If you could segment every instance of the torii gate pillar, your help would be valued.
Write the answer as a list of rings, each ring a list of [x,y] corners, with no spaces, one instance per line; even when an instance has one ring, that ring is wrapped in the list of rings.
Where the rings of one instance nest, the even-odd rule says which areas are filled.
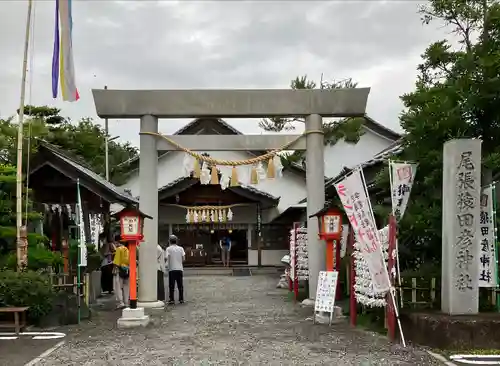
[[[306,133],[306,169],[307,209],[307,229],[309,273],[309,299],[315,299],[319,272],[326,270],[326,243],[319,238],[319,232],[318,217],[314,215],[324,208],[325,198],[324,157],[324,137],[322,125],[322,117],[317,114],[312,114],[307,117],[305,123]]]
[[[309,217],[324,207],[324,139],[322,131],[322,117],[359,117],[364,115],[370,88],[352,88],[354,89],[314,90],[134,90],[93,90],[94,99],[98,116],[104,118],[130,119],[141,118],[141,132],[158,132],[158,118],[197,118],[201,117],[240,118],[291,117],[306,116],[306,146],[302,138],[289,149],[304,150],[307,146],[306,159],[307,213]],[[174,146],[153,136],[142,134],[140,138],[140,210],[153,216],[153,220],[146,220],[144,227],[144,241],[139,247],[139,302],[141,307],[157,307],[163,304],[157,301],[157,259],[158,229],[158,185],[157,172],[158,158],[157,151],[178,150]],[[279,148],[288,142],[295,140],[297,136],[275,135],[250,135],[238,136],[204,135],[202,139],[197,136],[177,136],[168,136],[186,148],[199,151],[228,151],[237,150],[248,151],[271,150]],[[310,300],[315,297],[319,271],[326,270],[325,243],[319,239],[317,218],[308,217],[309,292]]]

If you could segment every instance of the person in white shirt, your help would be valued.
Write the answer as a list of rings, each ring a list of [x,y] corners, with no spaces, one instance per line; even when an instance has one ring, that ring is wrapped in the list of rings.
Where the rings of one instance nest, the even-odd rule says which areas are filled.
[[[183,290],[183,263],[185,259],[185,252],[183,248],[178,245],[178,238],[174,235],[170,235],[169,240],[169,246],[166,250],[166,259],[167,265],[169,269],[169,304],[174,304],[174,294],[175,286],[176,284],[179,294],[179,303],[184,303]]]
[[[159,301],[164,301],[165,299],[165,286],[164,282],[165,262],[165,252],[163,248],[159,243],[157,246],[157,297]]]

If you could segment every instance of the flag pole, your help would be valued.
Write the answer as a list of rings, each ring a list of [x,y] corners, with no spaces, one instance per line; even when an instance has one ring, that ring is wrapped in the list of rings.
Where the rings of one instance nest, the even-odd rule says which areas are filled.
[[[22,247],[24,244],[21,237],[22,227],[22,190],[23,140],[24,107],[25,102],[27,71],[28,54],[30,34],[31,19],[33,0],[29,0],[28,5],[25,36],[22,77],[20,101],[20,105],[18,113],[18,125],[17,148],[16,184],[16,235],[17,243],[16,247],[17,263],[18,270],[21,270],[23,266],[23,256]]]
[[[78,324],[80,324],[81,318],[81,273],[80,275],[81,267],[81,243],[82,239],[81,230],[82,221],[83,219],[81,214],[83,210],[81,206],[80,185],[79,179],[77,179],[77,206],[76,204],[77,210],[78,225],[77,244],[77,295],[78,315]]]

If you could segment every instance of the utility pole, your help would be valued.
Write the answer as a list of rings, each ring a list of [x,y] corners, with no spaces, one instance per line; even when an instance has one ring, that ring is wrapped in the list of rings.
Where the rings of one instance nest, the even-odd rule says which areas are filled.
[[[17,263],[18,270],[22,270],[25,257],[27,255],[25,245],[26,238],[21,237],[26,235],[26,230],[22,226],[22,191],[23,153],[23,133],[24,111],[26,88],[27,66],[31,21],[31,17],[33,1],[29,0],[28,5],[26,25],[24,50],[22,76],[20,103],[18,114],[18,127],[17,150],[16,185],[16,235],[17,243],[16,247]]]
[[[108,118],[105,118],[105,176],[107,181],[109,181],[109,127]],[[107,86],[104,86],[104,89],[107,90]]]

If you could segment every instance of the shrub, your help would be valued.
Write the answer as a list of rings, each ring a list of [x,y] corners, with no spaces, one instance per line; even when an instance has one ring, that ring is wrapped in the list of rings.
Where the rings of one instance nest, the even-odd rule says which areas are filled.
[[[29,306],[28,319],[35,324],[44,316],[48,314],[52,308],[52,304],[55,294],[48,277],[37,272],[33,271],[27,271],[17,272],[10,270],[0,271],[0,306]]]
[[[63,259],[60,253],[52,251],[43,247],[28,247],[28,265],[27,269],[30,270],[37,271],[42,269],[53,268],[57,273],[63,265]],[[6,259],[4,264],[8,269],[15,270],[17,266],[17,261],[16,252],[9,254]]]

